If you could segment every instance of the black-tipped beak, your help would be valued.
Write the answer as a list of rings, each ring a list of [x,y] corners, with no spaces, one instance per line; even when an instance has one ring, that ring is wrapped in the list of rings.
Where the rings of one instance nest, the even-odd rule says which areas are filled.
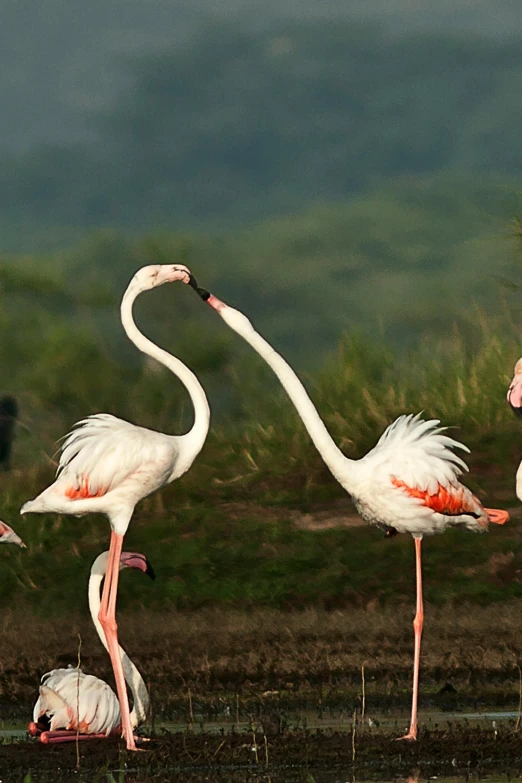
[[[196,291],[201,298],[205,301],[206,301],[210,298],[211,294],[207,290],[197,286]]]
[[[522,407],[516,406],[512,405],[514,404],[509,403],[511,409],[517,417],[522,417]]]
[[[204,301],[208,300],[211,294],[205,289],[199,286],[198,285],[196,280],[194,276],[190,272],[189,279],[189,284]]]
[[[147,558],[146,563],[146,568],[145,573],[150,579],[154,580],[156,579],[156,575],[154,570],[151,564]]]
[[[197,291],[198,287],[197,282],[195,278],[192,273],[189,273],[189,283],[188,283],[193,289]]]

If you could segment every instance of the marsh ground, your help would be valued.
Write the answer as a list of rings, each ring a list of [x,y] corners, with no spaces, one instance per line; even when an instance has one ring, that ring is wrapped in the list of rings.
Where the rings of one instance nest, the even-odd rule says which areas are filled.
[[[522,774],[522,747],[519,734],[512,731],[496,732],[458,727],[450,731],[424,732],[416,743],[395,743],[390,735],[366,730],[356,736],[354,757],[351,735],[337,732],[289,732],[281,736],[270,737],[258,735],[255,746],[251,734],[219,736],[195,736],[179,733],[152,740],[146,752],[128,755],[116,741],[99,741],[80,748],[79,760],[74,745],[57,747],[29,746],[25,743],[0,746],[0,763],[3,781],[24,780],[27,774],[33,783],[68,783],[72,781],[166,783],[173,780],[194,783],[210,782],[253,783],[337,783],[348,780],[400,780],[417,781],[442,776],[460,776],[460,780],[468,780],[471,775],[491,775],[500,771],[504,780]]]
[[[404,748],[391,741],[407,727],[413,646],[414,576],[413,548],[409,536],[385,537],[382,532],[361,524],[348,500],[328,495],[317,479],[311,496],[300,495],[299,484],[281,487],[277,502],[272,501],[274,478],[256,502],[231,500],[228,489],[213,484],[205,497],[171,488],[140,505],[126,540],[128,550],[147,552],[159,575],[154,585],[131,573],[122,573],[119,613],[120,640],[144,675],[151,692],[153,712],[146,730],[154,738],[145,752],[128,758],[118,741],[81,746],[79,772],[75,747],[45,748],[26,742],[0,745],[1,781],[31,779],[43,783],[82,780],[159,782],[164,780],[267,781],[274,783],[334,783],[351,778],[410,776],[499,771],[522,774],[516,718],[504,722],[496,735],[491,726],[475,726],[456,718],[464,712],[497,708],[518,713],[520,695],[522,636],[522,555],[519,510],[514,507],[512,481],[488,468],[473,487],[481,497],[513,510],[511,523],[480,537],[456,529],[424,542],[426,620],[422,654],[420,715],[437,712],[443,718],[425,721],[420,743]],[[83,669],[111,681],[110,663],[87,617],[85,588],[90,563],[107,539],[107,521],[96,517],[80,521],[53,517],[22,520],[19,526],[29,550],[2,549],[1,585],[6,601],[0,613],[0,717],[4,728],[27,724],[41,675],[51,668],[81,662]],[[18,509],[24,479],[15,473],[8,508]],[[354,765],[352,739],[354,712],[356,721],[356,757]],[[368,727],[368,718],[380,720],[380,726]]]
[[[144,732],[154,736],[144,753],[128,756],[116,740],[80,746],[79,773],[75,745],[50,748],[27,742],[0,745],[1,780],[22,780],[29,771],[34,781],[105,780],[148,781],[253,780],[334,782],[349,776],[408,776],[418,770],[427,775],[504,771],[522,775],[522,738],[515,725],[521,690],[522,601],[515,600],[493,606],[427,607],[421,678],[421,738],[417,744],[392,742],[407,725],[412,658],[411,603],[384,609],[374,605],[341,610],[310,609],[299,611],[207,609],[188,613],[175,612],[152,615],[144,611],[121,618],[121,638],[150,685],[154,713]],[[6,727],[28,719],[37,689],[39,676],[53,666],[77,663],[79,652],[83,668],[111,681],[109,661],[93,632],[78,618],[43,620],[8,611],[3,617],[0,638],[1,686],[1,715]],[[514,711],[514,717],[493,727],[491,721],[470,722],[461,714],[495,708]],[[352,742],[355,712],[356,732]]]

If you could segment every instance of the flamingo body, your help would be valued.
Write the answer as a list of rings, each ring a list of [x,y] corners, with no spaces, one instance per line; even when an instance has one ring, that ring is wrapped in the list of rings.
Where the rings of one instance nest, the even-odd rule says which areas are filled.
[[[107,683],[94,675],[85,674],[78,666],[51,670],[42,676],[39,695],[33,710],[33,721],[29,726],[29,732],[45,743],[67,741],[71,735],[75,737],[79,734],[91,737],[105,737],[120,730],[122,723],[120,706],[118,697]],[[149,706],[149,695],[144,682],[137,668],[123,649],[118,647],[126,681],[133,694],[133,709],[129,716],[133,730],[145,719]],[[104,646],[108,647],[104,632],[98,618],[101,584],[106,572],[109,553],[104,551],[93,563],[88,586],[89,608],[96,630]],[[119,568],[137,568],[154,579],[154,573],[145,556],[138,553],[121,552]]]
[[[467,466],[453,449],[469,450],[464,445],[446,435],[438,420],[423,421],[419,415],[402,415],[387,428],[373,449],[359,461],[347,458],[336,445],[297,375],[280,354],[256,331],[247,317],[197,285],[193,275],[184,279],[221,317],[229,326],[254,348],[276,374],[295,407],[315,446],[333,475],[352,497],[361,516],[371,524],[385,527],[388,532],[409,532],[415,540],[417,597],[415,618],[413,622],[415,639],[411,722],[409,732],[400,739],[415,740],[417,736],[417,714],[420,650],[424,616],[422,590],[421,543],[423,536],[443,532],[447,527],[459,525],[476,532],[482,532],[488,528],[489,522],[504,523],[509,517],[506,511],[484,508],[478,499],[458,479]]]
[[[459,476],[468,467],[452,449],[458,448],[468,452],[467,447],[446,435],[438,420],[423,421],[419,415],[403,415],[387,428],[374,448],[359,461],[349,461],[349,483],[352,496],[359,513],[367,522],[417,536],[441,533],[449,526],[463,526],[476,532],[484,532],[488,527],[488,517],[482,505],[469,489],[460,483]]]
[[[170,436],[126,422],[109,414],[96,414],[80,421],[66,437],[62,447],[56,480],[34,499],[24,504],[20,513],[39,513],[52,512],[80,516],[90,513],[104,513],[110,521],[111,536],[106,579],[99,613],[113,667],[122,716],[122,730],[129,750],[135,750],[122,662],[118,652],[116,610],[119,564],[123,540],[137,502],[186,472],[203,447],[209,429],[210,411],[205,393],[195,374],[178,359],[157,346],[141,333],[134,322],[132,310],[137,295],[166,283],[181,280],[190,283],[190,271],[182,265],[149,265],[137,271],[123,295],[120,311],[122,325],[129,339],[144,353],[170,369],[186,387],[194,406],[194,422],[189,432],[178,436]]]
[[[71,667],[52,670],[42,677],[39,697],[33,709],[33,722],[38,725],[45,718],[51,732],[61,729],[87,734],[102,734],[106,736],[121,727],[121,714],[117,696],[108,684],[94,675],[85,674],[81,669]]]
[[[27,548],[25,544],[22,540],[10,526],[4,522],[0,520],[0,543],[8,543],[15,544],[23,548]]]
[[[132,424],[109,414],[95,414],[77,423],[74,428],[66,437],[62,446],[56,481],[33,500],[24,504],[20,513],[34,512],[39,513],[51,512],[80,516],[90,513],[103,513],[114,521],[113,529],[118,533],[124,533],[135,506],[140,500],[179,477],[189,469],[196,455],[184,436],[171,436]]]

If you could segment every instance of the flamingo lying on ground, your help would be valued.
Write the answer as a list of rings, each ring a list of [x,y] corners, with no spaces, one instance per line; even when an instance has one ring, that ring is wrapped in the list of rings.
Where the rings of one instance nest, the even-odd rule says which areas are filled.
[[[117,696],[108,684],[95,676],[85,674],[81,669],[69,667],[53,670],[43,675],[40,688],[40,694],[33,711],[33,720],[27,729],[44,744],[103,738],[121,732],[121,714]],[[133,708],[130,714],[130,720],[133,730],[146,719],[149,706],[149,695],[141,674],[124,650],[119,648],[125,679],[133,695]],[[100,593],[101,583],[105,576],[109,555],[108,550],[98,556],[92,565],[88,588],[89,610],[100,639],[107,650],[108,648],[104,633],[98,618],[100,606]],[[119,568],[138,568],[153,579],[156,575],[143,554],[121,552]]]
[[[423,421],[419,415],[402,415],[387,428],[374,448],[360,460],[348,459],[335,444],[301,382],[290,366],[253,327],[247,317],[198,286],[191,273],[185,279],[231,328],[247,341],[275,372],[298,412],[314,444],[333,475],[352,497],[361,516],[369,523],[384,527],[389,532],[409,532],[415,541],[417,597],[415,618],[413,622],[415,638],[412,707],[409,732],[402,739],[413,740],[417,738],[418,683],[421,639],[424,617],[422,588],[421,543],[423,536],[443,532],[447,527],[461,526],[476,532],[486,531],[490,522],[502,524],[510,518],[506,511],[484,508],[478,499],[457,479],[468,466],[451,450],[457,448],[468,451],[467,447],[446,435],[438,420]]]
[[[514,370],[514,375],[507,393],[507,400],[515,414],[522,417],[522,358],[517,361]],[[518,498],[522,501],[522,462],[521,462],[516,474],[516,493]]]
[[[180,436],[172,436],[134,425],[108,414],[96,414],[80,421],[66,437],[62,447],[56,480],[35,499],[24,504],[20,513],[44,513],[51,512],[80,516],[90,513],[104,513],[108,518],[112,529],[106,577],[99,616],[106,638],[113,667],[122,717],[122,731],[129,750],[135,750],[128,702],[122,666],[118,652],[117,629],[115,614],[120,556],[124,536],[132,517],[135,506],[140,500],[184,474],[190,467],[204,444],[209,429],[210,413],[206,395],[196,376],[181,361],[155,345],[138,330],[132,316],[133,304],[139,293],[179,279],[189,283],[187,268],[179,265],[152,265],[141,268],[132,279],[121,302],[121,321],[127,336],[141,351],[167,367],[181,380],[191,397],[195,413],[194,424],[189,432]]]

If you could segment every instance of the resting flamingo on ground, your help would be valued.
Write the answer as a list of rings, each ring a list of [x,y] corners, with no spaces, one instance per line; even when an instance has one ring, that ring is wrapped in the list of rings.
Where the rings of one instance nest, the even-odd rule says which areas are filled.
[[[104,738],[121,731],[121,714],[117,696],[107,683],[92,675],[86,675],[78,666],[51,670],[42,676],[40,694],[33,711],[33,720],[27,729],[44,744]],[[130,717],[133,730],[146,719],[149,706],[148,692],[142,677],[137,668],[124,650],[119,647],[125,678],[133,697],[133,707]],[[106,571],[109,555],[107,550],[96,558],[91,569],[88,588],[89,611],[103,646],[108,649],[104,633],[98,618],[100,606],[100,590]],[[137,568],[154,579],[154,572],[144,554],[121,552],[119,568]]]
[[[507,393],[507,400],[515,414],[522,417],[522,358],[517,361],[514,370],[514,375]],[[522,462],[521,462],[516,474],[516,493],[518,498],[522,501]]]
[[[209,428],[210,412],[205,392],[193,372],[179,360],[154,344],[138,330],[132,315],[133,304],[139,293],[179,279],[189,283],[189,271],[182,265],[152,265],[141,268],[134,276],[124,294],[121,305],[121,321],[127,336],[142,352],[158,361],[172,371],[186,387],[194,406],[194,423],[189,432],[180,436],[172,436],[134,425],[108,414],[96,414],[80,421],[66,437],[62,446],[56,480],[36,498],[24,504],[20,513],[55,513],[81,516],[90,513],[102,513],[108,517],[111,527],[109,557],[99,617],[105,634],[113,667],[122,717],[122,732],[129,750],[135,750],[128,702],[122,666],[118,652],[117,629],[115,614],[119,566],[122,543],[136,504],[143,498],[181,476],[189,469],[204,444]]]
[[[374,448],[360,460],[348,459],[335,444],[301,382],[290,366],[253,327],[247,317],[198,286],[192,274],[185,280],[221,316],[225,323],[247,341],[275,372],[298,412],[314,444],[333,475],[352,497],[359,512],[365,521],[383,527],[389,532],[408,532],[414,537],[416,558],[416,614],[413,622],[415,638],[412,707],[409,731],[402,739],[413,740],[417,739],[417,711],[421,637],[424,618],[422,586],[421,543],[423,536],[443,532],[447,527],[460,526],[479,533],[487,530],[489,522],[503,524],[509,517],[508,512],[484,508],[471,491],[459,482],[459,477],[467,467],[463,460],[452,451],[456,448],[469,451],[464,445],[446,435],[438,420],[423,421],[419,415],[402,415],[387,428]]]

